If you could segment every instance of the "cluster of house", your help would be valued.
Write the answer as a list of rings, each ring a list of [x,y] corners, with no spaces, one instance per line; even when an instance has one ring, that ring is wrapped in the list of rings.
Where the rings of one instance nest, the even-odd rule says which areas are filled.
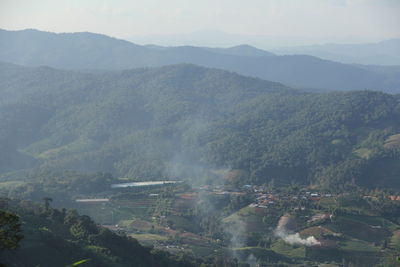
[[[400,196],[394,195],[389,195],[388,198],[393,201],[400,201]]]
[[[212,187],[207,185],[194,189],[200,191],[205,191],[211,194],[221,195],[225,195],[227,194],[231,195],[256,194],[256,201],[250,204],[249,207],[267,208],[268,206],[276,204],[279,201],[294,201],[305,200],[318,201],[324,198],[329,198],[333,197],[332,194],[309,191],[306,187],[293,194],[289,194],[279,193],[273,190],[269,190],[262,186],[250,185],[245,185],[238,189],[232,189],[228,191],[221,187]],[[300,207],[298,209],[304,209],[304,207]]]
[[[257,192],[257,197],[255,202],[249,205],[251,207],[267,208],[270,205],[274,205],[277,201],[281,200],[288,201],[309,200],[314,201],[318,201],[322,199],[323,198],[331,198],[333,194],[322,194],[317,192],[301,191],[298,194],[294,195],[286,194],[282,194],[271,192]],[[297,209],[301,209],[304,210],[304,207],[300,207]]]
[[[267,205],[271,205],[275,204],[276,201],[279,200],[279,196],[272,194],[263,193],[259,193],[257,199],[256,197],[256,202],[250,204],[249,206],[252,207],[266,208],[269,206]]]

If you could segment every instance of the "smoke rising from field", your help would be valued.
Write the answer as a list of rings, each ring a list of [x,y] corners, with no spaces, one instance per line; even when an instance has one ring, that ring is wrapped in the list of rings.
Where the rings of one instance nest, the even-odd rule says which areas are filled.
[[[299,245],[312,246],[321,245],[321,243],[313,236],[308,237],[304,239],[300,237],[299,233],[291,234],[287,233],[289,232],[281,231],[275,231],[276,235],[281,238],[287,243],[294,245],[298,244]]]
[[[230,224],[226,225],[225,229],[224,229],[230,238],[230,246],[233,248],[239,248],[244,246],[245,242],[246,225],[245,224],[242,220],[238,219],[239,220],[236,220]]]
[[[314,236],[310,236],[306,238],[305,239],[300,237],[299,233],[294,233],[289,229],[294,226],[293,225],[294,223],[292,218],[288,215],[285,215],[280,218],[278,225],[275,231],[276,236],[280,237],[283,241],[292,245],[299,245],[312,246],[321,245],[321,244]]]
[[[246,263],[250,265],[251,267],[255,266],[259,266],[257,264],[257,258],[252,254],[251,254],[247,257],[246,262]]]
[[[242,247],[245,245],[246,241],[246,226],[244,222],[242,220],[238,219],[224,226],[224,230],[227,235],[229,239],[229,246],[231,249],[233,259],[234,258],[239,259],[241,258],[237,250],[237,249]]]

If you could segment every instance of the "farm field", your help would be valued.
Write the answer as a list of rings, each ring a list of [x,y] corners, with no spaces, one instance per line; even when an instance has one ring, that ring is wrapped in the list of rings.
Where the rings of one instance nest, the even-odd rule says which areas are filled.
[[[151,246],[177,255],[188,254],[197,257],[205,257],[221,255],[233,255],[250,262],[255,259],[273,263],[282,262],[294,264],[308,260],[319,262],[340,262],[344,260],[362,262],[365,257],[375,263],[384,258],[393,263],[393,256],[400,243],[399,225],[378,215],[364,204],[360,205],[353,201],[347,202],[340,214],[331,215],[330,211],[337,208],[339,196],[324,195],[319,193],[302,192],[286,194],[270,193],[254,193],[250,191],[236,192],[225,191],[221,188],[194,190],[181,185],[168,185],[168,189],[161,187],[147,190],[141,189],[115,191],[115,195],[108,196],[110,200],[102,203],[83,202],[75,203],[75,207],[80,213],[89,215],[97,222],[118,233],[123,233],[138,240],[142,245]],[[220,216],[219,224],[212,225],[213,221],[203,221],[194,215],[204,209],[209,210],[208,201],[209,197],[223,205],[219,210],[213,207],[212,216]],[[276,233],[279,225],[284,216],[290,218],[290,227],[285,234],[291,238],[297,238],[302,241],[288,241]],[[229,208],[229,202],[239,197],[248,200],[236,208]],[[300,242],[311,238],[315,239],[316,243],[310,246]],[[299,206],[297,198],[309,198],[301,202],[303,206]],[[218,232],[211,232],[214,228]],[[205,216],[211,216],[206,212]]]

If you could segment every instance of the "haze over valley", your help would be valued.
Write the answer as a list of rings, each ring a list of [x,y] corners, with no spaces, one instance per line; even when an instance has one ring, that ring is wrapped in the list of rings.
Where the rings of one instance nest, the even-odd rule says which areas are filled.
[[[273,266],[398,266],[400,254],[400,45],[396,12],[400,7],[396,1],[328,1],[302,0],[303,5],[287,0],[255,1],[254,7],[236,1],[216,3],[212,13],[206,3],[193,3],[193,8],[174,0],[168,5],[159,1],[140,3],[90,1],[83,3],[61,1],[57,4],[42,0],[27,13],[21,9],[22,2],[1,2],[0,42],[0,265],[11,266]],[[201,31],[213,22],[216,26],[209,31]],[[380,18],[379,23],[370,23],[371,18]]]

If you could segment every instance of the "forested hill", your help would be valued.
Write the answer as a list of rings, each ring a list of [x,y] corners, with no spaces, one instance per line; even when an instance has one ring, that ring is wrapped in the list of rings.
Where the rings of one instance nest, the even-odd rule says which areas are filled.
[[[195,150],[192,143],[200,132],[208,129],[212,121],[222,119],[232,113],[237,106],[262,95],[301,94],[280,84],[245,77],[224,71],[203,68],[192,65],[179,65],[150,69],[141,69],[110,73],[87,74],[57,70],[45,67],[31,68],[2,63],[0,74],[0,92],[3,96],[0,100],[0,117],[4,151],[2,163],[4,169],[14,169],[19,162],[24,166],[32,166],[32,158],[27,158],[27,154],[33,155],[37,162],[41,162],[55,168],[59,167],[114,171],[121,175],[157,178],[164,176],[164,162],[185,148]]]
[[[234,71],[241,74],[283,83],[291,86],[314,89],[347,90],[375,90],[387,92],[400,92],[400,79],[398,75],[354,66],[302,55],[280,56],[245,45],[223,49],[190,46],[174,47],[142,46],[103,35],[90,33],[68,33],[58,34],[34,30],[12,31],[0,30],[0,60],[12,63],[31,66],[48,66],[66,69],[91,69],[118,70],[137,67],[153,67],[171,64],[188,63]]]
[[[39,167],[52,170],[73,169],[87,171],[107,171],[116,175],[139,179],[156,179],[169,178],[192,179],[212,178],[217,169],[241,169],[240,183],[252,182],[257,183],[279,182],[318,183],[327,187],[345,187],[355,183],[371,187],[382,186],[400,187],[398,179],[399,168],[400,96],[370,91],[340,92],[322,94],[306,93],[286,87],[280,84],[242,76],[229,72],[184,64],[150,69],[141,69],[93,74],[57,70],[46,67],[31,68],[1,63],[0,68],[0,143],[0,167],[3,173],[16,169]]]
[[[242,76],[229,72],[183,64],[151,69],[142,69],[96,74],[89,74],[55,70],[47,67],[30,68],[7,64],[0,64],[0,108],[2,172],[37,166],[47,169],[74,169],[88,171],[108,171],[117,175],[140,179],[180,178],[184,179],[191,178],[200,179],[216,169],[243,169],[242,182],[252,181],[262,183],[274,180],[285,182],[316,182],[329,186],[333,180],[338,186],[354,180],[374,186],[387,185],[400,186],[397,180],[400,114],[399,96],[369,91],[341,92],[322,94],[306,93],[286,87],[280,84]]]
[[[2,230],[7,234],[1,234],[2,241],[7,240],[2,246],[0,261],[1,266],[41,266],[45,267],[64,266],[76,266],[80,265],[90,267],[119,267],[123,266],[154,267],[179,266],[183,267],[198,266],[202,263],[181,259],[177,259],[166,252],[153,250],[149,247],[142,247],[137,240],[127,236],[115,233],[108,229],[98,226],[89,216],[79,215],[75,209],[60,209],[44,208],[43,206],[26,201],[8,201],[2,198],[0,202],[0,213],[2,217]],[[23,237],[17,250],[8,250],[12,241],[16,240],[17,235]],[[18,223],[21,227],[21,232],[16,234],[16,230]],[[11,218],[17,219],[17,221],[8,219]]]

